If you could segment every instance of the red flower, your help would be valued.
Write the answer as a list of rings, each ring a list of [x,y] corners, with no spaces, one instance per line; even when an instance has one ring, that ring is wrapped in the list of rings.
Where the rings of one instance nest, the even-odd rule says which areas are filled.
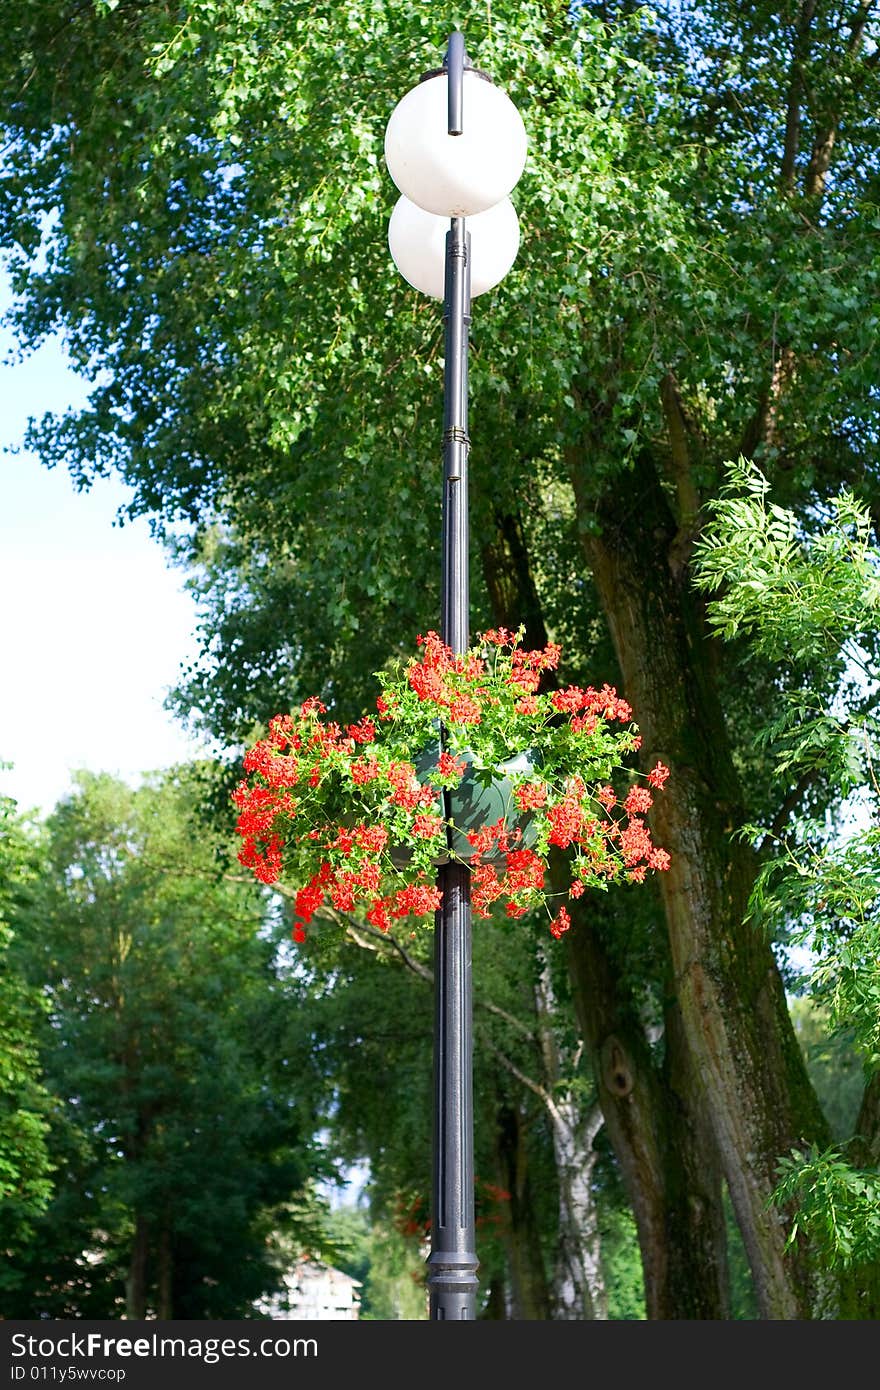
[[[477,831],[466,832],[467,840],[478,854],[490,853],[495,849],[506,852],[508,845],[508,837],[504,817],[493,825],[483,826]]]
[[[364,824],[358,824],[354,831],[354,838],[360,848],[368,853],[381,854],[387,846],[388,840],[388,833],[384,826],[378,825],[368,826]]]
[[[326,880],[319,871],[304,887],[298,890],[295,897],[295,911],[305,924],[309,923],[317,910],[322,906],[324,899],[324,887]]]
[[[491,904],[501,896],[504,890],[495,866],[472,861],[471,880],[471,904],[474,914],[485,918],[490,915]]]
[[[550,931],[554,938],[559,939],[564,933],[568,931],[571,925],[571,920],[569,914],[564,906],[559,909],[556,918],[551,922]]]
[[[513,789],[513,796],[522,811],[536,810],[545,805],[547,798],[547,786],[542,783],[523,783]]]
[[[421,665],[415,665],[409,671],[407,679],[421,701],[432,700],[439,704],[445,705],[449,704],[452,694],[450,688],[444,681],[440,671]]]
[[[441,774],[445,777],[459,777],[463,776],[467,769],[467,765],[464,760],[456,758],[449,751],[443,751],[440,755],[437,766]]]
[[[649,784],[657,789],[662,789],[670,774],[669,769],[658,761],[654,768],[646,774]]]
[[[391,915],[396,918],[408,915],[425,915],[439,908],[442,898],[442,891],[426,883],[414,883],[397,890],[394,897],[394,903],[391,909]]]
[[[538,672],[525,668],[520,668],[513,671],[509,678],[509,683],[522,689],[528,694],[534,694],[540,687],[540,676]]]
[[[442,832],[444,823],[441,817],[425,813],[420,813],[414,819],[411,832],[418,837],[427,839],[434,838]]]
[[[528,694],[516,702],[514,707],[516,712],[523,715],[530,716],[536,714],[540,707],[540,702],[537,696],[533,694]]]
[[[373,742],[376,737],[376,730],[375,725],[369,717],[366,717],[357,724],[349,725],[347,731],[350,737],[357,743],[367,744]]]
[[[506,872],[504,882],[504,890],[509,893],[532,889],[542,890],[544,884],[544,862],[535,852],[527,847],[511,851],[506,854]]]
[[[632,818],[626,828],[620,833],[620,843],[626,865],[635,864],[639,859],[646,858],[653,848],[650,833],[642,820],[638,818]]]
[[[480,706],[476,699],[466,693],[457,693],[449,704],[449,717],[452,722],[467,724],[480,724],[482,717]]]
[[[575,713],[587,703],[588,698],[580,687],[571,686],[564,690],[556,690],[550,695],[551,702],[558,711]]]
[[[301,714],[304,718],[312,714],[326,713],[326,707],[318,698],[313,696],[302,703],[300,707]]]
[[[550,844],[566,848],[578,839],[583,828],[584,813],[575,795],[566,796],[561,802],[548,808],[547,814],[552,828],[549,838]]]
[[[664,871],[669,869],[671,863],[671,859],[667,851],[661,848],[656,848],[651,851],[648,856],[648,864],[650,868],[659,871]]]
[[[372,903],[366,914],[367,920],[369,922],[380,930],[387,931],[390,924],[388,913],[388,904],[386,900],[377,897]]]
[[[645,787],[634,786],[629,792],[624,802],[624,808],[628,814],[641,813],[647,812],[653,804],[653,799],[649,791]]]
[[[242,843],[239,858],[262,884],[273,885],[282,875],[282,861],[301,865],[305,885],[297,887],[294,939],[305,940],[305,926],[326,902],[342,912],[360,911],[380,931],[402,916],[424,916],[437,909],[441,894],[421,868],[444,832],[440,786],[453,787],[468,773],[468,759],[444,748],[430,776],[420,783],[410,752],[436,739],[437,721],[466,727],[477,766],[501,756],[505,738],[515,733],[508,747],[538,747],[542,772],[515,782],[510,812],[532,816],[541,850],[526,847],[521,829],[508,826],[504,817],[469,833],[472,903],[475,914],[487,917],[498,903],[514,920],[546,902],[547,846],[570,851],[576,866],[568,897],[577,900],[596,879],[641,881],[649,871],[665,871],[671,863],[667,852],[654,846],[643,817],[652,806],[652,789],[662,787],[670,773],[659,761],[642,785],[629,788],[619,816],[610,777],[624,772],[622,759],[640,743],[636,732],[600,728],[600,721],[629,721],[632,710],[612,686],[572,686],[539,695],[543,672],[558,668],[560,649],[551,642],[542,650],[523,650],[522,632],[499,628],[484,634],[484,646],[457,655],[433,630],[419,637],[419,654],[384,683],[375,714],[341,728],[318,698],[308,699],[291,715],[276,715],[244,758],[246,778],[232,794]],[[403,868],[386,852],[392,835],[415,852]],[[554,936],[561,936],[571,924],[563,907],[550,924]],[[601,768],[610,784],[596,781]]]
[[[352,779],[357,785],[364,785],[380,776],[380,768],[377,758],[360,759],[352,763],[350,768]]]
[[[573,732],[589,734],[593,733],[597,727],[598,721],[595,714],[574,715],[570,722],[570,726]]]
[[[408,762],[392,762],[389,766],[387,773],[388,780],[393,790],[391,799],[394,804],[405,809],[413,810],[419,805],[421,788],[417,780],[414,765]]]

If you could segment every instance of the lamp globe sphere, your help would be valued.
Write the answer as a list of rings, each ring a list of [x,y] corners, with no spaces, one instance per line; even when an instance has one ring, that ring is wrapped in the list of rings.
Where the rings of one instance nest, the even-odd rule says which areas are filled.
[[[527,151],[527,137],[522,119],[511,99],[499,88],[470,68],[463,76],[463,130],[458,136],[448,135],[448,76],[444,73],[425,79],[405,95],[392,112],[385,134],[385,156],[389,173],[400,192],[425,211],[444,217],[471,217],[493,206],[510,193],[523,172]]]
[[[450,219],[424,211],[402,195],[395,206],[389,224],[388,241],[392,258],[403,278],[420,292],[440,300],[444,298],[446,250],[446,237]],[[511,269],[519,249],[520,233],[518,217],[510,199],[506,197],[489,209],[468,219],[466,225],[471,237],[470,272],[472,299],[484,293],[499,283]]]

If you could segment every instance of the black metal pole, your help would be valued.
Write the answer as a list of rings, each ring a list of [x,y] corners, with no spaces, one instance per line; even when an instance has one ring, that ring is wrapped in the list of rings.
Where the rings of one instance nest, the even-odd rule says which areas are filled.
[[[478,1262],[475,1249],[473,1158],[472,1025],[472,978],[470,872],[464,864],[450,862],[440,868],[437,879],[444,896],[435,920],[434,1125],[431,1242],[428,1282],[431,1320],[475,1319]],[[457,653],[465,651],[469,640],[467,360],[470,313],[469,235],[463,218],[453,218],[447,235],[445,281],[444,473],[442,527],[441,638]]]
[[[465,66],[468,64],[463,33],[455,30],[450,37],[444,63],[448,76],[448,134],[452,136],[461,135],[463,128],[463,78]]]

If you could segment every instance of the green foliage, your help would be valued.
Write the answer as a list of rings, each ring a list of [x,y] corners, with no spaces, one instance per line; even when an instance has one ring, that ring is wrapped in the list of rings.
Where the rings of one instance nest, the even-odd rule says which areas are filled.
[[[856,1047],[852,1029],[832,1028],[826,1008],[807,996],[790,999],[790,1008],[798,1040],[804,1052],[809,1074],[829,1124],[834,1143],[843,1144],[854,1132],[864,1089],[864,1066]]]
[[[277,711],[318,690],[343,724],[369,704],[371,674],[400,652],[402,634],[430,628],[438,614],[440,318],[392,273],[384,238],[395,193],[381,166],[382,131],[394,102],[443,52],[450,17],[409,0],[370,0],[346,6],[290,0],[95,1],[7,0],[0,101],[9,138],[0,184],[0,235],[20,296],[12,317],[26,346],[60,327],[94,388],[86,411],[37,423],[30,435],[48,463],[69,465],[79,484],[117,468],[134,488],[133,512],[149,515],[189,566],[202,608],[202,654],[178,691],[177,709],[231,743],[244,742]],[[753,820],[768,825],[803,804],[819,826],[845,786],[869,781],[870,695],[836,704],[839,679],[863,653],[824,639],[854,597],[835,557],[801,547],[843,482],[876,501],[880,77],[876,9],[710,3],[647,7],[469,1],[456,14],[476,62],[495,76],[522,109],[531,142],[528,168],[515,196],[523,233],[519,262],[502,286],[475,305],[472,362],[472,549],[485,563],[505,516],[518,520],[540,608],[554,638],[572,642],[572,678],[583,681],[608,641],[584,558],[599,527],[630,526],[634,462],[658,475],[679,529],[669,567],[686,581],[690,536],[701,506],[723,484],[725,459],[755,453],[796,525],[771,511],[744,588],[756,613],[788,623],[770,642],[742,623],[732,659],[712,670],[697,626],[688,631],[697,679],[720,693]],[[826,865],[832,898],[817,893],[809,911],[828,916],[830,990],[840,1017],[868,1018],[854,981],[870,980],[870,845],[856,901]],[[474,625],[491,624],[489,580],[474,563]],[[790,836],[796,864],[826,844],[807,828]],[[420,1127],[406,1100],[392,1131],[415,1146]],[[303,1032],[299,1060],[316,1097],[324,1084]],[[774,547],[799,569],[778,586],[773,578]],[[791,864],[766,886],[775,899],[799,878]],[[839,919],[853,969],[829,949]],[[755,750],[756,709],[777,726]],[[380,1104],[363,1126],[381,1151]],[[370,1036],[365,1004],[349,1052]],[[627,983],[644,971],[635,948],[626,959]],[[394,1064],[384,1055],[375,1074],[391,1085]]]
[[[384,238],[396,192],[382,165],[382,132],[394,103],[443,52],[449,19],[409,0],[378,0],[347,7],[290,0],[188,0],[184,6],[83,5],[70,17],[59,0],[7,4],[8,43],[0,69],[0,95],[11,139],[0,202],[0,230],[22,298],[13,316],[26,342],[64,324],[74,356],[95,376],[90,407],[79,416],[48,420],[35,432],[46,460],[69,464],[84,484],[93,473],[119,467],[135,490],[134,511],[151,514],[201,572],[193,582],[204,603],[203,654],[178,699],[182,711],[235,739],[313,690],[351,718],[367,704],[369,677],[409,632],[426,629],[438,610],[439,477],[434,467],[441,394],[440,317],[393,273]],[[834,98],[845,110],[845,159],[821,210],[780,195],[777,164],[788,94],[789,18],[762,7],[744,14],[723,4],[630,12],[468,2],[457,16],[474,57],[519,104],[530,138],[528,165],[515,196],[524,234],[512,275],[476,305],[472,373],[474,553],[480,555],[504,512],[521,516],[551,610],[589,641],[591,612],[573,614],[554,572],[575,568],[574,591],[591,604],[578,551],[593,499],[612,484],[625,500],[627,471],[637,448],[666,449],[660,383],[674,377],[695,440],[697,485],[710,492],[770,381],[779,344],[803,361],[779,409],[800,496],[818,482],[810,461],[820,452],[826,482],[841,472],[877,417],[870,365],[877,320],[856,307],[877,302],[877,218],[871,188],[849,171],[873,167],[877,70],[835,81]],[[818,24],[810,102],[840,65],[834,29]],[[579,521],[573,520],[569,450],[588,450]],[[42,266],[34,258],[48,208],[57,209]],[[475,621],[488,626],[487,594],[475,572]]]
[[[726,638],[745,633],[758,649],[780,663],[780,681],[791,682],[782,716],[757,723],[755,734],[773,754],[778,776],[801,779],[803,794],[817,778],[825,782],[838,813],[837,822],[800,813],[784,828],[745,827],[745,832],[762,848],[763,859],[749,903],[754,924],[788,929],[790,940],[809,951],[811,999],[827,1014],[833,1037],[846,1033],[862,1057],[869,1077],[880,1065],[880,895],[877,816],[880,793],[875,775],[878,612],[880,553],[872,540],[869,510],[846,491],[806,531],[791,512],[768,502],[768,484],[758,468],[739,460],[722,497],[713,506],[713,521],[698,548],[698,577],[708,592],[720,594],[708,603],[709,622]],[[876,1172],[858,1170],[836,1149],[793,1153],[780,1161],[781,1179],[772,1199],[778,1204],[797,1203],[788,1244],[803,1232],[821,1260],[844,1268],[876,1257],[880,1222],[880,1189]]]
[[[602,1236],[602,1258],[608,1293],[608,1315],[610,1320],[643,1320],[645,1316],[644,1299],[644,1282],[635,1223],[630,1213],[623,1209],[611,1206],[603,1213]]]
[[[276,1281],[266,1240],[310,1172],[311,1116],[296,1104],[296,1076],[286,1072],[279,1045],[286,1002],[265,928],[265,904],[218,856],[222,849],[188,818],[193,790],[185,769],[133,791],[110,778],[81,775],[75,794],[60,805],[48,823],[46,872],[39,893],[18,922],[18,964],[49,1002],[39,1046],[46,1080],[56,1098],[52,1152],[60,1172],[53,1201],[14,1265],[14,1298],[6,1306],[13,1316],[116,1316],[121,1308],[125,1281],[142,1280],[146,1305],[182,1317],[246,1316],[253,1300]]]
[[[813,662],[832,663],[827,679],[839,681],[845,662],[859,660],[858,640],[880,607],[880,572],[868,508],[848,489],[831,498],[825,517],[815,519],[809,533],[795,512],[769,501],[770,485],[762,468],[741,458],[729,467],[729,480],[710,508],[714,523],[697,547],[699,579],[706,592],[718,594],[709,607],[711,628],[724,638],[747,634],[758,652],[796,669]]]
[[[875,772],[877,670],[874,655],[880,635],[878,612],[880,553],[870,540],[869,510],[846,491],[833,501],[825,518],[807,533],[791,512],[768,502],[768,486],[758,467],[741,462],[732,467],[729,487],[713,505],[713,520],[697,549],[697,576],[709,593],[723,592],[708,603],[709,622],[726,637],[744,635],[778,664],[780,682],[788,686],[782,715],[756,721],[754,736],[770,750],[779,780],[801,784],[803,793],[817,784],[826,788],[824,802],[841,809],[852,792],[858,793],[834,834],[826,819],[799,814],[790,825],[773,829],[752,825],[744,831],[766,851],[750,901],[755,919],[768,925],[794,924],[791,939],[813,953],[812,984],[817,997],[828,1003],[833,1025],[852,1028],[858,1045],[873,1068],[880,1060],[880,933],[876,814],[878,792]]]
[[[336,1249],[333,1257],[335,1265],[362,1283],[360,1316],[362,1320],[425,1320],[428,1315],[424,1282],[424,1261],[420,1251],[392,1225],[375,1220],[367,1211],[359,1207],[338,1207],[329,1217],[329,1237]]]
[[[51,1100],[43,1083],[38,1052],[39,1021],[43,1005],[39,992],[28,983],[13,956],[16,921],[29,899],[41,867],[40,845],[36,831],[17,816],[14,802],[6,797],[0,798],[0,1246],[7,1258],[0,1266],[0,1293],[10,1280],[3,1266],[32,1235],[34,1221],[47,1208],[53,1189],[53,1165],[47,1141]]]
[[[830,1148],[822,1152],[811,1149],[805,1153],[794,1150],[779,1162],[780,1181],[772,1197],[777,1206],[795,1202],[797,1208],[788,1236],[789,1244],[793,1244],[801,1233],[807,1238],[821,1260],[831,1267],[848,1268],[880,1259],[880,1174],[856,1170],[837,1149]]]

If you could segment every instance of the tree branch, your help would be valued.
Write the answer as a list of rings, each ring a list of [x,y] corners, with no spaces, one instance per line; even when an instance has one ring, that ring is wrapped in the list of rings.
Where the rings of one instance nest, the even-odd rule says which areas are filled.
[[[829,168],[836,138],[839,113],[826,116],[825,124],[819,128],[814,140],[810,161],[805,175],[804,192],[810,198],[820,197],[824,193],[826,176]],[[844,51],[846,57],[852,58],[857,54],[862,42],[865,27],[875,0],[859,0],[858,8],[851,24],[849,37]]]
[[[780,185],[785,192],[792,193],[794,189],[794,175],[800,140],[801,118],[801,102],[803,94],[803,68],[807,53],[810,32],[818,0],[803,0],[794,43],[786,107],[786,125],[780,179]]]
[[[789,818],[800,802],[804,794],[817,779],[819,768],[810,768],[802,774],[793,788],[786,797],[759,847],[759,853],[772,843],[776,843],[782,838]]]
[[[676,491],[678,530],[670,548],[670,559],[674,573],[679,573],[687,562],[698,532],[701,499],[694,484],[689,441],[689,435],[693,432],[680,397],[677,380],[670,370],[663,378],[660,387],[661,400],[670,444],[671,479]]]
[[[346,914],[324,908],[320,915],[328,917],[342,925],[348,938],[361,948],[381,953],[383,949],[386,956],[394,953],[409,970],[425,983],[433,984],[434,974],[432,970],[413,958],[392,934],[357,921]],[[535,1037],[534,1032],[513,1015],[494,1003],[476,996],[474,1000],[475,1006],[499,1018],[510,1026],[528,1041],[534,1043]]]

